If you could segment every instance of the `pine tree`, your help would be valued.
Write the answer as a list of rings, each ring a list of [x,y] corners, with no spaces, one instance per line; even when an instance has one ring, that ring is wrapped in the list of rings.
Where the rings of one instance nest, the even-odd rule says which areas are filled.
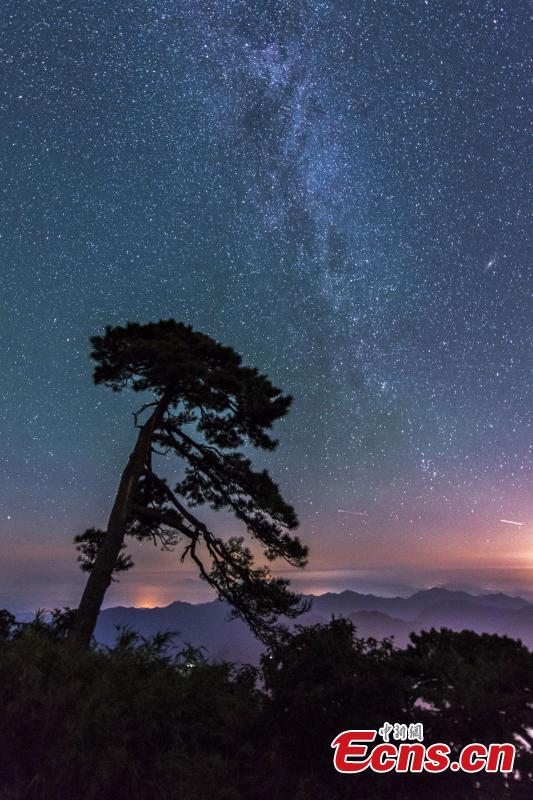
[[[150,397],[134,415],[137,439],[121,478],[105,533],[91,529],[78,539],[82,568],[89,572],[71,635],[74,640],[88,646],[93,633],[102,601],[114,573],[133,565],[123,553],[125,536],[152,540],[168,550],[184,543],[181,560],[191,559],[203,579],[232,607],[234,615],[242,617],[261,640],[269,641],[279,615],[295,617],[307,607],[300,597],[291,591],[285,579],[273,578],[267,566],[257,566],[243,538],[221,539],[196,514],[196,507],[203,505],[232,512],[253,539],[260,544],[267,562],[279,558],[298,568],[305,565],[308,550],[291,532],[299,525],[294,509],[283,500],[278,487],[266,470],[254,470],[251,460],[240,451],[246,445],[270,451],[278,445],[269,432],[274,421],[287,413],[292,400],[254,368],[243,366],[236,351],[175,320],[145,324],[129,323],[123,327],[107,327],[104,335],[92,337],[95,384],[103,384],[118,392],[126,388]],[[172,488],[167,480],[155,471],[153,455],[157,453],[182,460],[184,468],[182,479]]]

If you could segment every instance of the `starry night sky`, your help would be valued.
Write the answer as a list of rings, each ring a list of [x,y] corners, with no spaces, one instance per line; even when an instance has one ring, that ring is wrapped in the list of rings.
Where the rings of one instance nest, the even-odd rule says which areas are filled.
[[[0,5],[0,243],[2,354],[0,393],[3,479],[0,488],[0,606],[76,605],[83,579],[76,566],[72,537],[90,525],[103,525],[133,438],[131,414],[136,398],[92,386],[88,338],[110,324],[175,317],[231,345],[296,398],[291,414],[277,426],[280,449],[262,459],[300,513],[302,538],[311,546],[309,577],[297,584],[307,590],[355,587],[354,579],[423,583],[439,577],[472,579],[533,590],[532,406],[533,292],[528,260],[530,147],[527,84],[531,31],[526,0],[256,0],[115,0],[4,0]],[[203,598],[206,592],[192,574],[177,571],[174,556],[134,547],[137,568],[112,590],[108,600],[144,603]]]

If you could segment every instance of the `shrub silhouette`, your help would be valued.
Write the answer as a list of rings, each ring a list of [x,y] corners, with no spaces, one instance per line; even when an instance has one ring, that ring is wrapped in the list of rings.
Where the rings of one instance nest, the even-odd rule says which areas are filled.
[[[438,800],[525,800],[533,795],[532,755],[522,743],[515,763],[521,779],[497,775],[447,773],[432,776],[362,773],[356,776],[337,775],[333,767],[330,742],[342,729],[379,727],[386,721],[424,723],[425,743],[444,741],[456,749],[471,742],[513,741],[515,732],[531,743],[533,655],[518,642],[503,637],[435,630],[415,636],[405,650],[396,650],[391,643],[359,638],[349,620],[332,620],[329,624],[297,629],[271,645],[259,668],[208,662],[204,653],[187,646],[178,649],[168,632],[146,640],[127,628],[119,631],[113,648],[74,649],[65,643],[65,615],[57,610],[51,617],[41,614],[31,623],[18,626],[7,612],[1,612],[0,663],[0,800],[215,800],[347,800],[414,799],[427,796]]]

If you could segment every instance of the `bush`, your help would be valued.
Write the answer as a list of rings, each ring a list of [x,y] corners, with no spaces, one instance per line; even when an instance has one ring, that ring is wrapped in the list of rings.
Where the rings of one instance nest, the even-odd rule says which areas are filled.
[[[385,722],[423,722],[426,743],[441,741],[458,748],[473,741],[512,741],[516,733],[529,743],[533,726],[533,654],[519,643],[505,637],[437,631],[416,635],[405,650],[395,649],[391,642],[359,639],[351,622],[342,619],[288,633],[265,654],[260,670],[223,663],[208,663],[200,652],[189,647],[176,655],[165,633],[147,641],[129,630],[122,630],[113,648],[76,649],[65,638],[71,613],[54,612],[49,622],[40,614],[31,624],[17,625],[10,614],[0,611],[0,800],[231,800],[376,800],[385,796],[403,800],[431,796],[432,800],[515,800],[532,797],[533,778],[532,755],[521,745],[516,763],[520,781],[512,776],[452,773],[411,775],[363,773],[356,776],[339,775],[333,768],[330,742],[345,728],[378,728]]]
[[[39,621],[27,626],[0,644],[0,767],[2,800],[102,800],[114,798],[172,800],[176,798],[230,800],[241,797],[243,789],[239,774],[238,753],[257,712],[258,695],[248,670],[240,670],[228,664],[207,664],[197,652],[188,650],[176,657],[170,657],[165,636],[146,641],[125,630],[113,649],[76,650]]]

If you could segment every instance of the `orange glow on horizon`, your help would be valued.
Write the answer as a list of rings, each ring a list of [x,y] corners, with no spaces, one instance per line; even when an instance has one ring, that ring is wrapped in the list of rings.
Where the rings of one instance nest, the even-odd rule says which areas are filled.
[[[166,605],[167,603],[155,594],[155,592],[145,593],[143,590],[135,599],[134,603],[135,607],[142,608],[154,608]]]

